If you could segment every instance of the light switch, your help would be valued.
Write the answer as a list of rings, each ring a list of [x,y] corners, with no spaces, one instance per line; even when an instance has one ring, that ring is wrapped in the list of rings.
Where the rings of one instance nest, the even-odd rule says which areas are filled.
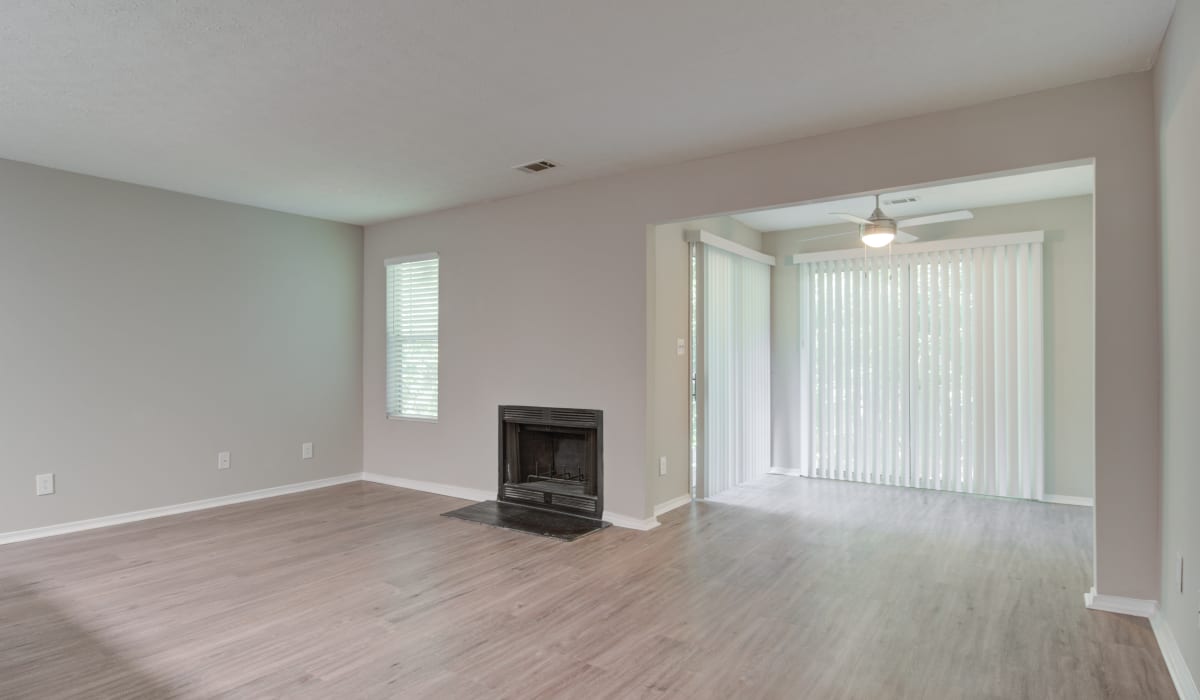
[[[52,473],[40,474],[36,476],[36,495],[41,496],[54,494],[55,490],[55,480],[53,472]]]

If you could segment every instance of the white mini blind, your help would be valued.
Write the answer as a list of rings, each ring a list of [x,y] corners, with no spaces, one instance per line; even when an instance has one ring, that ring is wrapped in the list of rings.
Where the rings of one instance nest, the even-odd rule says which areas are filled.
[[[438,418],[439,308],[439,260],[437,254],[425,254],[386,261],[387,279],[387,413],[388,417],[434,420]]]

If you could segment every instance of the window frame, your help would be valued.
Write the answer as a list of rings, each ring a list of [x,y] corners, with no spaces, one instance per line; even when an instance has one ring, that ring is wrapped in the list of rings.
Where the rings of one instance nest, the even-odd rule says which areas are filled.
[[[440,398],[441,375],[440,348],[441,274],[440,255],[437,251],[390,257],[384,260],[385,303],[384,307],[384,355],[385,371],[384,392],[385,414],[387,420],[407,421],[431,423],[437,423],[440,418],[441,409]],[[433,416],[415,415],[391,412],[390,388],[392,383],[392,370],[390,346],[392,339],[391,326],[392,310],[392,296],[388,282],[390,267],[421,261],[436,260],[438,276],[437,281],[437,312],[438,326],[437,333],[431,337],[437,342],[437,360],[436,387],[437,415]]]

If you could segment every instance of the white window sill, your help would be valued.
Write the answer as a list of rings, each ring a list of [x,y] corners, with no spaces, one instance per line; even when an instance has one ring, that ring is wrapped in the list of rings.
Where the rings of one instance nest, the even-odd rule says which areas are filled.
[[[439,419],[435,418],[417,416],[387,415],[387,419],[393,421],[409,421],[414,422],[437,423]]]

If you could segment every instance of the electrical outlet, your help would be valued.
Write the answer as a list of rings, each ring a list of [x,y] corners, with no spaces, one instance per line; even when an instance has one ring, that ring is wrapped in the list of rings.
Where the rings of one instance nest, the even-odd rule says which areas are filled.
[[[230,469],[231,463],[230,452],[226,451],[218,453],[217,469],[222,470]]]
[[[667,473],[667,456],[660,456],[659,461],[659,475],[664,477]]]
[[[42,474],[36,475],[36,495],[40,496],[47,495],[55,494],[55,477],[53,473]]]
[[[309,442],[306,442],[302,444],[301,455],[303,459],[313,459],[313,443]]]
[[[684,355],[686,351],[686,342],[684,338],[677,338],[676,351],[678,356]]]

